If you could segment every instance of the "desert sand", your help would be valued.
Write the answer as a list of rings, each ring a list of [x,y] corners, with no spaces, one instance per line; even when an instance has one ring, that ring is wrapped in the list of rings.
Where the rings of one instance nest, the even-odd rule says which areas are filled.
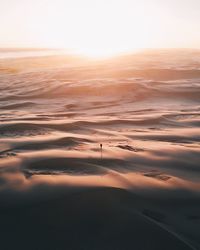
[[[39,250],[82,250],[133,250],[169,250],[200,249],[200,64],[200,52],[191,50],[162,50],[158,51],[147,51],[133,55],[125,55],[105,60],[95,60],[65,55],[4,59],[0,59],[0,210],[1,234],[0,246],[2,250],[20,249]]]

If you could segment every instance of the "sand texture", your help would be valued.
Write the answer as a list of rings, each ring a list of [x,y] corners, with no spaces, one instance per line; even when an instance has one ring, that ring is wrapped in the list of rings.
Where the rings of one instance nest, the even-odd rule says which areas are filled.
[[[161,51],[148,51],[138,54],[97,61],[70,56],[47,56],[32,58],[0,59],[0,237],[0,249],[5,250],[17,249],[24,250],[167,250],[200,250],[200,52],[189,50],[163,50]]]

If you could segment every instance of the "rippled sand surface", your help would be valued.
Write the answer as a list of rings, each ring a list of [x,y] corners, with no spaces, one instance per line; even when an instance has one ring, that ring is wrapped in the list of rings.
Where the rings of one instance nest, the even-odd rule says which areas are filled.
[[[200,83],[200,52],[191,50],[164,50],[160,51],[147,51],[132,55],[128,55],[106,60],[96,61],[70,56],[51,56],[32,58],[0,59],[0,193],[1,249],[37,249],[41,250],[84,249],[91,250],[140,249],[148,250],[173,249],[200,249]]]

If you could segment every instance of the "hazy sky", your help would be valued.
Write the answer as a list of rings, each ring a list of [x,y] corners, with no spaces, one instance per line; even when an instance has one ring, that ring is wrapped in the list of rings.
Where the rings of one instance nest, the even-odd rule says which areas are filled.
[[[136,48],[175,47],[189,47],[200,48],[200,0],[0,0],[0,47],[58,47],[71,48],[84,53],[102,53],[117,52]]]

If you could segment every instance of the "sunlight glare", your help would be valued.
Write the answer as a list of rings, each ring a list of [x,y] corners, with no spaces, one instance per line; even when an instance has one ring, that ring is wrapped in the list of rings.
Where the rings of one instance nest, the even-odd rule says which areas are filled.
[[[149,29],[149,26],[153,27],[156,20],[148,15],[147,8],[140,4],[128,6],[122,7],[123,2],[118,2],[118,5],[111,1],[107,5],[104,1],[100,4],[91,6],[91,1],[89,6],[86,5],[81,8],[71,6],[70,11],[66,14],[67,3],[63,2],[63,7],[58,13],[54,11],[57,6],[49,6],[49,12],[45,22],[41,23],[45,32],[40,32],[40,38],[45,46],[70,49],[74,52],[82,54],[91,57],[106,57],[125,52],[127,52],[142,48],[151,43],[151,34],[155,32],[153,29]],[[148,10],[149,13],[150,8]]]

